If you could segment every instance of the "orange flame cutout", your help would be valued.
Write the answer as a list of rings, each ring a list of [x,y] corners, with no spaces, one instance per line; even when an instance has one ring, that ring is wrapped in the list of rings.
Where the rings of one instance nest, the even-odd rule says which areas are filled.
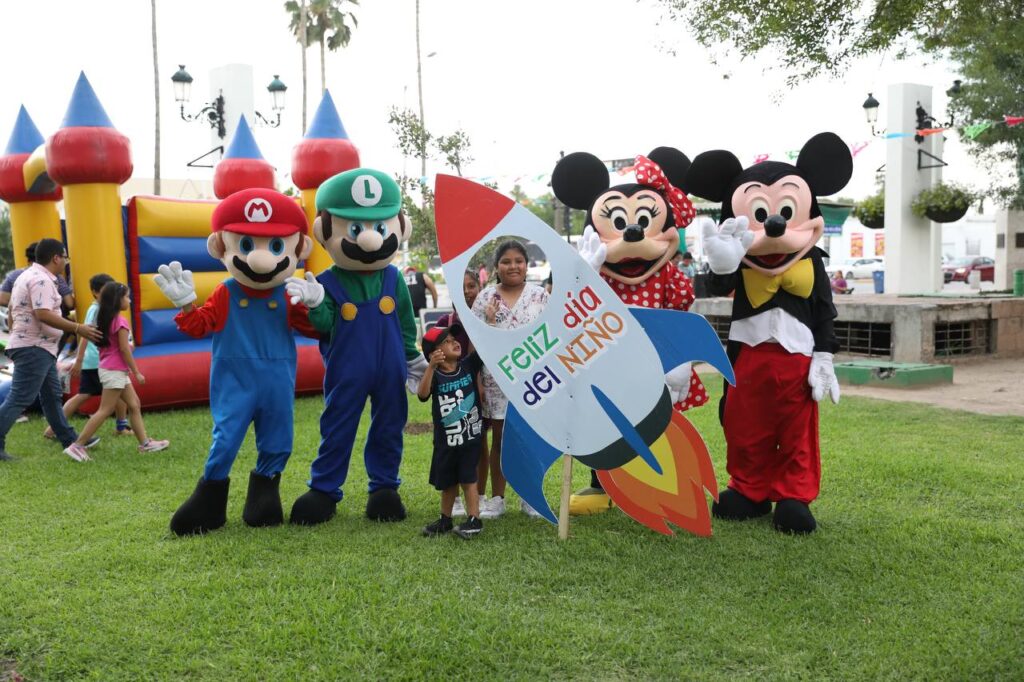
[[[711,536],[711,520],[704,494],[706,489],[716,501],[718,497],[717,484],[708,449],[694,426],[680,413],[673,411],[672,418],[665,432],[650,446],[664,473],[658,474],[639,457],[616,469],[598,471],[598,477],[609,496],[628,516],[657,532],[667,535],[673,534],[668,522],[699,536]]]

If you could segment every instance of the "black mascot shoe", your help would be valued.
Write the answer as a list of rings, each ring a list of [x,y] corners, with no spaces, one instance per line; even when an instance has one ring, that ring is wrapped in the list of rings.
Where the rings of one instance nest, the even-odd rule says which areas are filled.
[[[335,514],[337,504],[335,500],[325,493],[311,489],[295,500],[291,511],[289,523],[299,525],[316,525],[330,520]]]
[[[248,491],[242,517],[247,526],[256,527],[275,526],[283,523],[283,511],[279,493],[280,473],[271,478],[260,475],[254,470],[250,474]]]
[[[807,504],[790,499],[779,500],[776,506],[773,518],[773,526],[781,532],[793,534],[807,534],[813,532],[816,528],[816,521]]]
[[[714,517],[726,520],[746,520],[763,516],[771,512],[771,502],[767,500],[759,503],[754,502],[734,489],[728,488],[720,494],[717,502],[713,503],[711,512]]]
[[[406,518],[406,510],[397,490],[384,488],[376,491],[369,495],[366,507],[366,514],[368,518],[375,521],[390,522],[401,521]]]
[[[192,495],[180,506],[171,519],[170,528],[177,536],[200,534],[220,528],[226,524],[226,512],[230,479],[219,481],[208,481],[201,477]]]

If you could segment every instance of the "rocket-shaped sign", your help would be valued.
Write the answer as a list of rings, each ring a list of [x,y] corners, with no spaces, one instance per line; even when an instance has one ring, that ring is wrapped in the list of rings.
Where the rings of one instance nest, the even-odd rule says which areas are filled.
[[[665,372],[687,361],[707,361],[733,382],[732,368],[712,326],[700,315],[678,311],[627,307],[595,271],[545,223],[507,197],[462,178],[438,175],[436,186],[436,220],[439,249],[446,281],[459,282],[478,246],[503,236],[520,236],[538,244],[545,252],[553,274],[553,288],[547,307],[533,323],[513,330],[493,328],[472,314],[458,288],[451,289],[454,305],[476,349],[509,400],[502,445],[502,467],[506,478],[518,494],[553,523],[556,519],[541,491],[545,471],[565,452],[598,472],[607,492],[626,514],[660,533],[671,533],[666,521],[700,535],[710,535],[710,519],[703,489],[718,495],[708,450],[697,432],[682,415],[674,412],[664,378]]]

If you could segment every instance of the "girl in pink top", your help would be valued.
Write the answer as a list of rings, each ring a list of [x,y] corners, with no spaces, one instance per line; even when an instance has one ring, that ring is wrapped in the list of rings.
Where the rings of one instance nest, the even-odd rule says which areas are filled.
[[[101,289],[97,319],[97,327],[105,334],[97,344],[99,351],[99,377],[103,388],[100,406],[90,418],[81,432],[77,441],[68,447],[68,454],[77,459],[90,459],[84,446],[106,419],[112,414],[119,399],[123,399],[127,405],[129,418],[133,432],[139,442],[138,451],[151,452],[167,449],[169,441],[152,439],[147,436],[142,418],[140,401],[128,375],[133,374],[140,384],[145,384],[145,377],[140,373],[133,357],[129,339],[129,324],[121,313],[130,308],[130,296],[126,285],[116,282],[109,282]]]

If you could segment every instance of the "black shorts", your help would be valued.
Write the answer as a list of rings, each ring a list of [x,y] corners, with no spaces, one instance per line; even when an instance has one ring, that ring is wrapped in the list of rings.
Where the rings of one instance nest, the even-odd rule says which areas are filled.
[[[103,389],[99,378],[98,369],[82,369],[80,376],[78,393],[82,395],[98,396],[102,395]]]
[[[477,482],[477,467],[481,454],[481,448],[479,440],[467,445],[454,447],[440,448],[435,447],[431,464],[429,482],[438,490],[444,490],[459,484],[472,484]]]

